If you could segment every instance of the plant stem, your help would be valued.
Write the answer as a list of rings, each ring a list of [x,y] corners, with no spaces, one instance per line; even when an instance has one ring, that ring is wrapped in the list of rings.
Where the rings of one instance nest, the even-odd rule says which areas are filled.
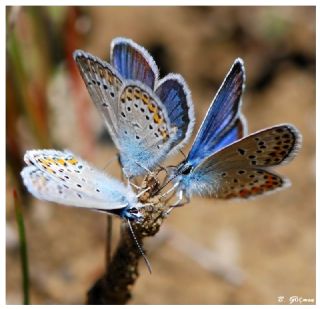
[[[14,204],[16,221],[18,226],[19,237],[20,249],[21,267],[22,271],[22,279],[23,299],[23,304],[28,305],[30,300],[29,295],[29,273],[28,266],[27,245],[23,216],[20,201],[16,190],[15,189],[13,190]]]

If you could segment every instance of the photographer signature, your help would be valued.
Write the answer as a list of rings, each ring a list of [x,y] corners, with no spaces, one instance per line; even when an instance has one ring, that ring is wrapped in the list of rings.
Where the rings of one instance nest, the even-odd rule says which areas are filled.
[[[315,302],[314,298],[307,298],[299,296],[294,295],[294,296],[287,297],[283,296],[278,296],[277,299],[279,303],[283,303],[296,304],[314,303]]]

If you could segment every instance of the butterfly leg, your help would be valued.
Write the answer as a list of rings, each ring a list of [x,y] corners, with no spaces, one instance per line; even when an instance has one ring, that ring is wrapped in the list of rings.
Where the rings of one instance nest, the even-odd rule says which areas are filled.
[[[180,183],[175,183],[170,189],[161,195],[160,194],[160,199],[162,199],[175,191],[175,190],[179,184]]]
[[[143,190],[139,193],[138,192],[137,197],[140,197],[141,196],[145,193],[150,190],[150,187],[147,188]],[[136,186],[137,187],[140,189],[142,189],[140,187]]]
[[[131,182],[129,178],[127,180],[128,183],[127,184],[129,187],[130,185],[137,190],[141,190],[141,187],[140,187],[132,182]]]
[[[173,204],[172,204],[168,210],[169,211],[166,211],[165,215],[169,215],[170,213],[174,208],[181,207],[190,202],[190,200],[189,196],[185,195],[183,190],[180,190],[178,193],[178,200]]]
[[[166,174],[166,179],[168,177],[169,173],[168,169],[165,167],[160,165],[159,164],[156,172],[156,176],[157,175],[162,171],[164,171]]]

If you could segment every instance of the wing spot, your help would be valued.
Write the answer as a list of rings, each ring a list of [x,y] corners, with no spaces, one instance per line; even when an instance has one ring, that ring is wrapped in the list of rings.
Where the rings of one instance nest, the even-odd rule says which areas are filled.
[[[126,114],[125,116],[124,112],[121,112],[121,116],[125,118],[126,118]]]
[[[140,138],[137,134],[135,137],[138,141]]]
[[[83,187],[79,184],[77,184],[77,187],[81,188]]]
[[[245,174],[247,172],[243,170],[239,170],[238,173],[238,174],[242,175],[240,174]]]
[[[240,148],[237,149],[240,154],[240,155],[244,155],[245,154],[245,150]]]
[[[96,192],[100,192],[100,191],[97,187]]]

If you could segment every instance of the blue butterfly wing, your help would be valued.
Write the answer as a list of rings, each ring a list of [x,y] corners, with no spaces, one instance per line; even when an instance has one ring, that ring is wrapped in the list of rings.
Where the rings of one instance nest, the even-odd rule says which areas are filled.
[[[213,149],[213,152],[216,152],[226,146],[240,139],[244,136],[247,135],[246,128],[246,122],[244,118],[240,117],[235,120],[234,125],[229,128],[230,129],[225,130],[224,134],[221,137]]]
[[[157,66],[153,59],[146,49],[129,39],[123,38],[117,38],[112,41],[111,46],[111,63],[121,75],[124,79],[137,80],[148,86],[152,89],[154,89],[155,82],[157,79],[159,74]]]
[[[174,142],[172,150],[176,149],[180,149],[186,143],[190,136],[192,132],[194,125],[194,110],[190,90],[181,75],[169,73],[164,79],[160,80],[155,91],[159,98],[166,108],[171,124],[171,126],[176,128],[175,142]]]
[[[226,135],[226,134],[234,124],[239,115],[240,105],[244,82],[244,70],[243,61],[238,58],[234,63],[221,86],[217,94],[214,98],[196,137],[188,157],[188,162],[193,165],[197,164],[205,158],[220,148],[219,144],[225,144],[222,140]],[[231,135],[227,135],[230,140],[232,134]]]

